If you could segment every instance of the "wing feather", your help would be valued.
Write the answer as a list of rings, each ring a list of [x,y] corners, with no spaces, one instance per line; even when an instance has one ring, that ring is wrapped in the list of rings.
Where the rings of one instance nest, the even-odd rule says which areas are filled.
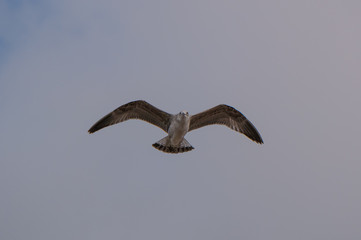
[[[240,112],[234,108],[223,104],[217,106],[195,115],[191,116],[190,123],[189,131],[191,131],[208,125],[217,124],[224,125],[238,132],[245,134],[249,138],[254,141],[261,144],[264,143],[259,133],[252,123]]]
[[[142,100],[137,100],[139,101],[134,101],[123,105],[113,111],[102,118],[93,125],[88,131],[89,133],[93,133],[105,127],[112,125],[131,119],[137,119],[145,121],[159,127],[167,132],[169,125],[171,115],[161,110]]]

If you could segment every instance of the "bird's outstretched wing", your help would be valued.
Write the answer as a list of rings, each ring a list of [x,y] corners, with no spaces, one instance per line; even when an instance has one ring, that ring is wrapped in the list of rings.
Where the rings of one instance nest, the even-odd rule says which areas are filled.
[[[91,127],[88,131],[89,133],[93,133],[105,127],[125,121],[131,119],[140,119],[159,127],[167,132],[169,125],[171,115],[161,110],[142,100],[137,100],[139,101],[134,101],[121,106],[113,111],[102,118]]]
[[[205,126],[213,124],[219,124],[224,125],[234,130],[244,134],[249,138],[254,141],[261,144],[264,143],[260,135],[252,123],[240,112],[232,107],[222,104],[195,115],[191,116],[190,123],[189,131]]]

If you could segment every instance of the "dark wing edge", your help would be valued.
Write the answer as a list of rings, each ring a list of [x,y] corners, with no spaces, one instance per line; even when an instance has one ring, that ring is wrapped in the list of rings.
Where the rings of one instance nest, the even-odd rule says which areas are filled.
[[[191,116],[189,131],[190,131],[209,125],[217,124],[224,125],[236,131],[244,134],[250,139],[256,142],[256,143],[263,144],[263,141],[261,136],[253,124],[240,112],[234,108],[227,105],[222,104],[207,110],[195,115]]]
[[[108,126],[112,125],[131,119],[137,119],[142,120],[159,127],[163,130],[167,132],[169,126],[169,122],[171,115],[157,108],[143,100],[139,100],[130,102],[119,107],[102,118],[93,125],[88,131],[89,133],[93,133],[99,130]]]

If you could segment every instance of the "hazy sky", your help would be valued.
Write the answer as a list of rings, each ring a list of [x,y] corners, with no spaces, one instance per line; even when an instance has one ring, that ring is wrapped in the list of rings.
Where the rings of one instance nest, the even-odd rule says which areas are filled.
[[[0,0],[0,240],[124,239],[175,240],[193,239],[200,240],[238,239],[297,240],[314,239],[361,240],[361,126],[361,13],[361,1],[305,0],[300,1],[170,0],[95,1],[69,0],[62,1],[48,0]],[[194,114],[221,103],[233,106],[246,115],[262,134],[265,144],[259,146],[242,135],[222,126],[210,126],[190,133],[185,137],[196,149],[190,152],[174,155],[162,153],[150,146],[166,135],[160,129],[140,121],[128,121],[90,135],[86,132],[97,120],[120,105],[139,99],[143,99],[170,113],[186,110]]]

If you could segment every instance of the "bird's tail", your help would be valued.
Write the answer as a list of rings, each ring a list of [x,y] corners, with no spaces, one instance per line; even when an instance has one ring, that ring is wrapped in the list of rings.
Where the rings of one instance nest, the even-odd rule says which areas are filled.
[[[183,138],[182,142],[179,145],[175,146],[171,145],[170,143],[169,136],[168,136],[166,137],[165,137],[160,140],[152,145],[152,146],[161,151],[168,153],[172,153],[176,154],[177,153],[181,153],[190,151],[195,148],[194,147],[190,145],[190,144],[187,140]]]

